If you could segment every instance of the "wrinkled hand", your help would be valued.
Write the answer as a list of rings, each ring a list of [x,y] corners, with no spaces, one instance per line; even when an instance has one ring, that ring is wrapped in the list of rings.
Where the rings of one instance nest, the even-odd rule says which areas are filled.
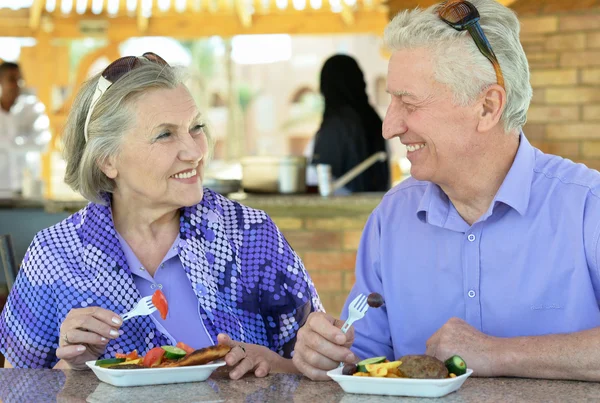
[[[340,362],[351,363],[356,363],[358,360],[350,350],[354,340],[354,327],[350,328],[345,335],[341,330],[344,322],[322,312],[313,312],[309,316],[305,324],[298,332],[293,359],[296,368],[311,380],[330,380],[326,372],[339,366]]]
[[[437,331],[430,337],[426,343],[426,354],[437,358],[443,361],[454,355],[458,355],[466,361],[468,368],[472,368],[475,376],[497,376],[497,370],[496,368],[498,363],[494,358],[498,347],[499,339],[482,333],[461,319],[457,318],[451,318]]]
[[[99,307],[91,307],[89,308],[73,309],[67,315],[60,328],[59,348],[56,351],[56,355],[61,361],[61,368],[82,369],[86,369],[85,361],[95,360],[103,354],[110,339],[116,339],[119,335],[118,330],[122,323],[121,317],[113,312]]]
[[[282,358],[276,353],[264,346],[233,341],[227,334],[218,334],[218,344],[224,344],[230,346],[231,350],[225,357],[225,361],[229,367],[234,367],[229,374],[230,378],[235,380],[240,378],[250,371],[254,371],[255,377],[265,377],[275,369],[277,361]]]

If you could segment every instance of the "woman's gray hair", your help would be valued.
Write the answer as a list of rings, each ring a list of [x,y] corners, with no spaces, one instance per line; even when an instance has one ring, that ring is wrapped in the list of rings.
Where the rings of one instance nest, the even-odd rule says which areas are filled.
[[[104,194],[113,192],[115,182],[106,176],[99,167],[109,157],[118,154],[123,137],[133,126],[135,122],[134,113],[130,107],[133,102],[146,92],[153,89],[174,89],[183,83],[184,77],[178,69],[152,62],[140,57],[140,65],[124,75],[101,96],[92,113],[88,128],[89,141],[86,143],[84,136],[85,121],[100,74],[95,76],[83,84],[74,100],[62,137],[63,145],[63,156],[67,163],[65,177],[65,182],[74,190],[90,201],[106,205]]]
[[[407,10],[400,13],[385,28],[384,39],[386,47],[393,51],[402,49],[427,48],[432,50],[435,62],[434,71],[436,81],[449,86],[453,92],[455,104],[465,106],[476,100],[482,90],[497,82],[495,72],[491,63],[478,49],[473,39],[467,31],[457,31],[441,20],[436,12],[437,4],[426,9]],[[513,11],[494,0],[469,0],[478,10],[481,17],[479,21],[499,62],[504,77],[507,102],[501,118],[506,132],[512,132],[516,129],[520,130],[526,121],[526,115],[532,95],[527,58],[519,40],[520,25],[516,15]]]

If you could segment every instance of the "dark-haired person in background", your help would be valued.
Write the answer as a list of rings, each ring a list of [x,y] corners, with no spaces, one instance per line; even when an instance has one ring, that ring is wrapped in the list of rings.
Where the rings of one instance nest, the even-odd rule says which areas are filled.
[[[346,55],[334,55],[325,62],[322,68],[320,78],[320,90],[324,98],[325,104],[322,123],[315,137],[311,165],[326,164],[331,165],[333,178],[338,178],[373,154],[382,151],[386,151],[386,143],[382,135],[382,120],[369,102],[363,73],[355,59]],[[387,161],[374,163],[375,164],[344,186],[348,192],[378,192],[388,190],[390,185],[390,173]]]

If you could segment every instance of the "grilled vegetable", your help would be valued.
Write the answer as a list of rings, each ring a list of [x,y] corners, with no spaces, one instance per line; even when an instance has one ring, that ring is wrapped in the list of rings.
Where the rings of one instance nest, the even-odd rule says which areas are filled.
[[[374,357],[366,359],[361,361],[357,364],[357,368],[359,372],[368,372],[367,368],[365,367],[368,365],[381,363],[385,361],[387,357],[383,356],[379,356],[381,357]]]
[[[455,355],[445,360],[445,365],[448,370],[450,374],[454,374],[458,376],[462,375],[466,373],[467,367],[466,363],[459,355]]]

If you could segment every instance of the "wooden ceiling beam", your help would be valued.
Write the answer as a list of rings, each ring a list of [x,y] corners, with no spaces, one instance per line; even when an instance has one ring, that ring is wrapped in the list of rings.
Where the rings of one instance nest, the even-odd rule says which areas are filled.
[[[111,19],[105,34],[111,41],[118,41],[133,37],[144,35],[151,36],[167,36],[180,39],[190,39],[217,35],[225,37],[241,34],[264,34],[281,33],[298,34],[373,33],[382,36],[384,27],[389,22],[386,12],[357,10],[355,14],[355,23],[351,26],[346,25],[337,14],[324,11],[314,11],[306,10],[302,12],[293,12],[262,15],[253,15],[252,26],[246,27],[241,26],[237,15],[212,14],[204,13],[197,14],[192,18],[187,14],[145,19],[147,25],[143,34],[139,30],[139,25],[133,24],[131,18],[125,17],[116,17]],[[58,39],[71,39],[84,37],[79,30],[81,19],[78,15],[69,17],[54,18],[53,25],[52,37]],[[0,18],[0,36],[35,36],[34,32],[28,27],[28,20],[24,19],[21,23]],[[95,20],[105,20],[100,17]]]
[[[45,6],[45,0],[34,0],[32,4],[30,9],[29,22],[29,28],[33,30],[33,31],[37,31],[39,27],[41,18],[42,12]]]

